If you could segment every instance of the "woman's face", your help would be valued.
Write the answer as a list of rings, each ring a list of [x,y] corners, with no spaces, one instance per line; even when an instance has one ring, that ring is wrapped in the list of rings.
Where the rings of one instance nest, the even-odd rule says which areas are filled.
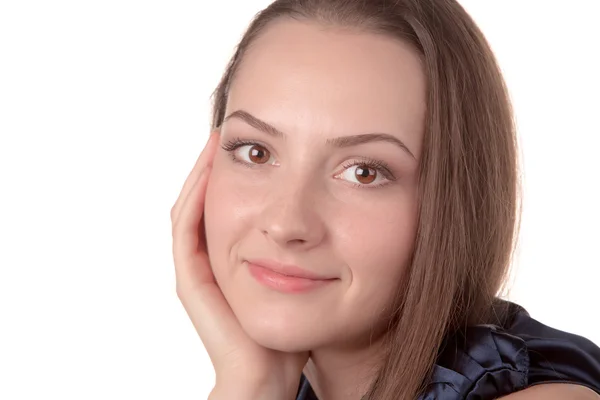
[[[425,79],[419,57],[408,45],[384,36],[282,20],[271,25],[245,55],[230,91],[225,121],[220,132],[221,148],[216,155],[209,183],[205,208],[205,222],[210,260],[217,282],[246,332],[263,346],[285,351],[313,350],[326,346],[355,346],[380,331],[390,302],[411,256],[415,237],[417,205],[417,169],[421,151],[425,111]],[[278,263],[291,265],[326,280],[311,280],[274,275],[258,265],[272,267]]]

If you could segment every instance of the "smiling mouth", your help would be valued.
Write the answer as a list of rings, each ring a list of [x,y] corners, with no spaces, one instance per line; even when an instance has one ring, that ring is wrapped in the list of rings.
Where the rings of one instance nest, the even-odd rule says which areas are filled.
[[[290,275],[273,270],[262,265],[246,262],[247,266],[252,277],[261,284],[284,293],[303,293],[321,288],[339,279],[335,278],[325,278],[325,279],[310,277],[306,277],[307,273],[303,271],[299,272],[306,276],[300,276]]]

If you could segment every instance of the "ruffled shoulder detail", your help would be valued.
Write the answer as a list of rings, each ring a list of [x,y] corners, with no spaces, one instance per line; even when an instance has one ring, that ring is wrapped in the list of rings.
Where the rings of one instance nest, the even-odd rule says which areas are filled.
[[[471,326],[460,332],[447,336],[440,350],[427,386],[418,400],[492,400],[524,389],[533,385],[559,382],[576,384],[585,386],[600,394],[600,348],[586,338],[549,327],[530,317],[526,310],[514,303],[500,300],[497,305],[501,321],[496,324]],[[318,400],[303,374],[296,400]]]
[[[513,303],[505,302],[510,312],[510,317],[502,327],[495,325],[481,325],[469,327],[463,332],[449,337],[441,349],[429,383],[419,400],[476,400],[495,399],[537,384],[561,382],[586,386],[600,394],[600,348],[586,338],[551,328],[531,318],[525,309]]]
[[[470,327],[464,335],[457,335],[446,342],[444,347],[433,370],[432,375],[426,390],[419,400],[460,399],[493,399],[525,388],[528,384],[529,356],[527,346],[523,339],[500,330],[498,327],[490,325]]]

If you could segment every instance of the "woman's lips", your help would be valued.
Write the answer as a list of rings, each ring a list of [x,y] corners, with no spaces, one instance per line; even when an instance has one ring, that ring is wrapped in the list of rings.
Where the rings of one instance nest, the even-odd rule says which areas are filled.
[[[288,266],[281,269],[281,263],[275,266],[270,265],[281,270],[285,270],[286,274],[274,270],[263,264],[257,264],[247,261],[246,263],[250,273],[258,282],[281,292],[290,293],[300,293],[316,289],[338,280],[335,278],[316,278],[316,275],[303,270]]]

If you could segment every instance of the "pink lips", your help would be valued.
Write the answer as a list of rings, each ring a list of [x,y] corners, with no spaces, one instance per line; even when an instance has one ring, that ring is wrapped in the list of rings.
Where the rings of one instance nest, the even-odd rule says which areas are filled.
[[[252,260],[246,262],[252,276],[260,283],[279,291],[289,293],[300,293],[319,288],[338,279],[329,277],[311,272],[292,265],[283,264],[269,260]]]

